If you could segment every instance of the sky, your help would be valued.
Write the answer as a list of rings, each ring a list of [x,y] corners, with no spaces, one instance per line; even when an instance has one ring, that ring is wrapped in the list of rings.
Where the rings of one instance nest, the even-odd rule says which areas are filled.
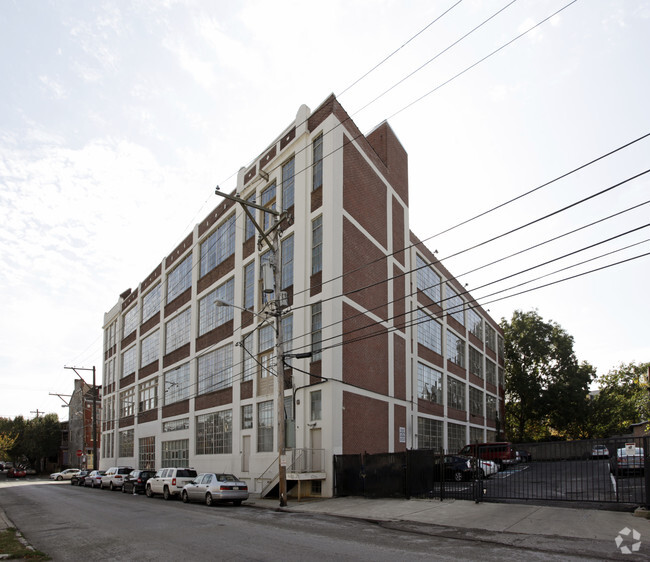
[[[650,361],[649,319],[650,233],[650,173],[629,179],[650,169],[650,136],[541,188],[550,181],[650,133],[650,0],[548,0],[430,0],[226,1],[174,0],[96,1],[0,0],[0,416],[32,418],[44,411],[68,418],[61,395],[72,393],[75,374],[63,366],[95,367],[101,381],[103,317],[126,288],[135,288],[220,201],[213,189],[233,190],[238,169],[251,163],[294,119],[301,103],[314,109],[333,92],[364,134],[387,119],[409,155],[410,227],[497,321],[511,317],[514,310],[535,310],[547,321],[557,322],[573,337],[577,359],[595,365],[600,376],[621,363]],[[553,241],[556,237],[616,213],[622,214]],[[469,222],[473,218],[538,187],[534,192]],[[546,243],[509,259],[501,258]],[[548,287],[512,295],[550,282]]]

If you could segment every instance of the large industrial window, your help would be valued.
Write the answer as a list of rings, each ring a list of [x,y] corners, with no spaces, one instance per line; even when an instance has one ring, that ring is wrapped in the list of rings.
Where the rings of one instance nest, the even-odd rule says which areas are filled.
[[[470,345],[469,348],[469,369],[470,373],[482,379],[483,379],[483,357],[482,353],[477,350]]]
[[[465,342],[459,337],[449,330],[447,332],[447,351],[446,355],[448,360],[454,363],[460,367],[465,367]]]
[[[138,407],[138,412],[143,412],[157,408],[157,398],[158,378],[154,377],[153,379],[140,384],[139,388]]]
[[[142,340],[141,347],[141,357],[140,366],[141,368],[155,362],[159,357],[159,348],[160,334],[159,330],[157,330]]]
[[[169,303],[186,290],[191,287],[192,281],[192,254],[190,253],[167,277],[167,298],[166,302]]]
[[[293,285],[294,267],[294,239],[293,235],[282,241],[281,246],[281,288],[284,289]]]
[[[142,469],[154,470],[156,466],[155,459],[155,438],[154,436],[139,438],[138,459],[138,467]]]
[[[311,341],[312,361],[317,361],[321,359],[322,339],[322,304],[319,302],[312,305],[311,310]]]
[[[200,273],[201,278],[232,255],[234,254],[235,248],[236,222],[236,217],[234,213],[224,221],[200,246]]]
[[[418,449],[440,449],[443,445],[443,421],[431,419],[430,418],[418,417],[417,443]]]
[[[188,308],[166,323],[165,342],[165,353],[168,354],[188,343],[190,339],[191,317],[191,308]]]
[[[119,434],[119,457],[132,457],[134,454],[134,432],[133,428],[128,430],[120,431]]]
[[[189,467],[189,439],[180,439],[182,440],[164,441],[161,444],[161,468],[174,467]]]
[[[132,373],[134,373],[137,367],[137,362],[136,347],[134,346],[126,350],[122,355],[122,371],[121,376],[124,377]]]
[[[310,420],[313,421],[322,419],[322,394],[321,390],[310,392]]]
[[[418,343],[439,354],[442,354],[442,350],[441,339],[442,329],[441,325],[427,314],[421,310],[418,310],[417,335],[418,339]]]
[[[196,454],[228,454],[232,453],[232,410],[222,411],[196,416]]]
[[[466,410],[465,391],[466,386],[465,383],[451,376],[447,376],[447,388],[448,406],[460,410]]]
[[[231,343],[201,356],[197,359],[198,394],[203,394],[226,388],[232,386],[233,347]]]
[[[234,279],[231,279],[218,287],[199,301],[199,337],[233,319],[234,309],[232,306],[217,306],[215,301],[222,301],[231,305],[234,301]]]
[[[164,378],[164,404],[168,404],[180,401],[189,398],[190,370],[189,362],[179,367],[165,373]]]
[[[266,401],[258,404],[257,437],[257,452],[273,452],[273,401]]]
[[[120,411],[120,418],[122,418],[134,415],[135,388],[133,387],[120,393],[120,401],[119,405]]]
[[[136,328],[138,324],[138,308],[137,304],[124,314],[124,318],[123,333],[123,337],[125,337],[132,333]]]
[[[142,322],[145,322],[159,312],[161,303],[161,285],[159,282],[155,287],[148,292],[143,298],[142,307]]]
[[[443,378],[442,373],[428,366],[418,362],[418,398],[437,404],[443,404]]]
[[[416,255],[417,281],[417,289],[421,291],[426,295],[434,302],[440,304],[440,291],[441,277],[418,255]]]
[[[447,449],[449,453],[456,453],[462,449],[466,444],[466,427],[460,424],[448,423],[448,428],[447,435],[448,439],[447,444]]]
[[[447,313],[462,325],[465,325],[464,318],[464,310],[463,312],[464,303],[462,299],[448,282],[446,289],[446,305]]]

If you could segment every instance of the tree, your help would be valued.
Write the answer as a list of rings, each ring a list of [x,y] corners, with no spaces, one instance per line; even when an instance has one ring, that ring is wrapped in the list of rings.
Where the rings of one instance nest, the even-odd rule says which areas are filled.
[[[46,458],[56,456],[61,443],[61,429],[57,414],[52,413],[32,420],[25,420],[22,416],[18,416],[12,420],[5,418],[0,418],[0,436],[10,436],[12,440],[11,446],[6,448],[6,454],[9,459],[18,462],[27,464],[42,470]],[[2,441],[0,441],[0,452],[1,450]]]
[[[523,312],[516,309],[510,322],[502,318],[501,325],[504,332],[506,405],[506,422],[512,439],[518,441],[546,438],[551,436],[580,437],[584,429],[584,415],[587,410],[589,385],[595,375],[595,370],[587,363],[579,365],[573,349],[573,337],[553,321],[545,322],[537,311]]]
[[[595,437],[606,437],[628,433],[632,424],[650,420],[650,401],[648,381],[648,372],[650,368],[650,363],[632,364],[622,364],[598,379],[599,392],[592,402],[592,424]]]
[[[0,459],[6,459],[10,458],[11,452],[14,446],[16,441],[16,437],[9,434],[0,432]]]

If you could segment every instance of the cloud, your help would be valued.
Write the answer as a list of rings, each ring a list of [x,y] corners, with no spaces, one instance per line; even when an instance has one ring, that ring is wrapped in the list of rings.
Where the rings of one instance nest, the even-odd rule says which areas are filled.
[[[68,97],[68,93],[62,83],[50,77],[45,75],[39,76],[39,81],[42,83],[53,98],[58,100],[60,99],[64,99]]]

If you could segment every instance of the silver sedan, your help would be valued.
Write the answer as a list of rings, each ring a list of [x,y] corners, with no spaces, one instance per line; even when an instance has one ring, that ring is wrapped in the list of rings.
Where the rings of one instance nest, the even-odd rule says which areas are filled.
[[[204,501],[206,505],[210,506],[216,503],[231,502],[237,506],[249,497],[247,484],[232,474],[216,473],[201,473],[191,482],[184,487],[181,494],[182,501],[186,503],[192,501]]]

